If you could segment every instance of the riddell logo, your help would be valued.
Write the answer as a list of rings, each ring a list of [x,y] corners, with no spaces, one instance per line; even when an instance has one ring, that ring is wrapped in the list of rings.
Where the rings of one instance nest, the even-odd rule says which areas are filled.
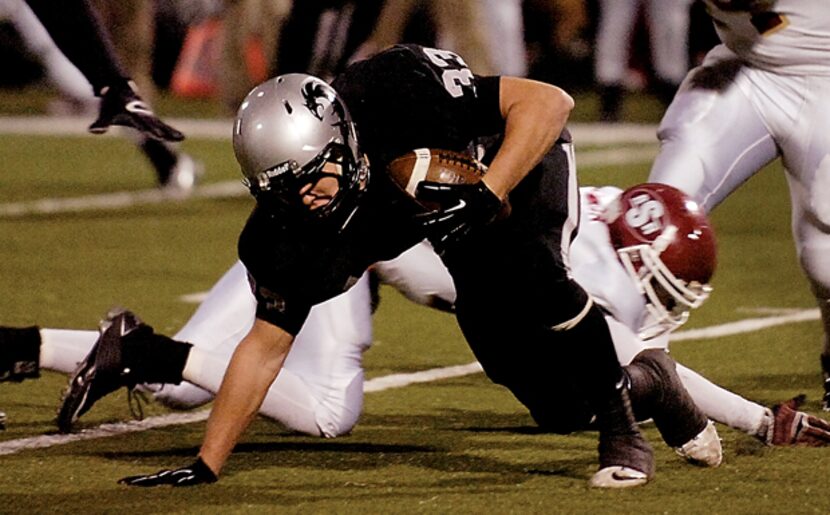
[[[665,224],[663,218],[665,212],[665,208],[662,202],[652,197],[646,193],[632,195],[629,200],[630,206],[624,215],[626,224],[639,234],[646,240],[652,240],[660,234]]]

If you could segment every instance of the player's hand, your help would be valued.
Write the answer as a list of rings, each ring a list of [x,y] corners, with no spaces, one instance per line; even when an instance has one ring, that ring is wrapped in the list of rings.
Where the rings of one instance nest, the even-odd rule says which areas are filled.
[[[211,469],[198,457],[197,461],[189,466],[173,470],[167,469],[159,471],[153,474],[145,475],[131,476],[120,479],[117,483],[131,486],[150,487],[163,485],[180,486],[192,486],[217,482],[218,479]]]
[[[159,140],[170,141],[180,141],[184,139],[184,134],[160,120],[153,112],[149,105],[138,95],[132,82],[125,80],[103,88],[98,94],[101,98],[99,116],[89,127],[89,131],[95,134],[105,133],[113,125],[132,127],[148,137]]]
[[[503,203],[482,181],[472,184],[446,184],[428,181],[424,181],[418,184],[416,198],[426,201],[439,203],[441,209],[418,215],[417,218],[426,231],[428,238],[438,254],[442,255],[465,239],[472,231],[493,221],[499,213]]]

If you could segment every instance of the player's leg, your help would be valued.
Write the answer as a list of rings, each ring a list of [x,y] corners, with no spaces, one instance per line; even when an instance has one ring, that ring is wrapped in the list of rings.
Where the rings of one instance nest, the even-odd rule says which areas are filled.
[[[706,212],[710,211],[765,165],[779,156],[777,145],[753,104],[757,100],[747,96],[752,87],[740,63],[733,59],[714,57],[717,52],[724,51],[722,46],[710,53],[703,65],[693,70],[684,81],[662,120],[658,132],[661,148],[652,166],[648,181],[673,185],[702,204]]]
[[[825,77],[798,77],[781,79],[775,78],[793,99],[790,104],[801,103],[790,110],[775,111],[774,127],[781,134],[780,141],[790,189],[792,209],[792,229],[800,263],[808,279],[820,310],[824,333],[821,363],[825,379],[823,409],[830,411],[830,319],[830,212],[830,205],[827,200],[827,193],[830,188],[830,150],[825,131],[830,131],[830,103],[826,100],[830,92],[830,81]]]
[[[348,292],[313,308],[307,321],[297,336],[282,371],[270,388],[261,408],[261,413],[293,429],[312,434],[335,436],[349,431],[356,421],[362,406],[362,353],[371,342],[371,319],[368,280],[365,276]],[[191,318],[173,338],[194,344],[185,378],[189,381],[176,385],[166,384],[155,395],[156,399],[172,407],[190,408],[209,402],[221,382],[226,365],[237,345],[253,324],[256,306],[243,265],[238,261],[216,284]]]
[[[600,87],[600,118],[605,121],[615,121],[619,119],[624,91],[624,79],[628,68],[629,56],[629,48],[637,17],[639,0],[599,0],[599,20],[596,34],[595,77]]]
[[[152,78],[152,58],[155,33],[155,9],[153,0],[133,0],[126,2],[111,0],[91,0],[110,36],[117,55],[147,102],[152,104],[156,96],[156,88]],[[203,165],[173,144],[150,137],[136,131],[131,137],[153,167],[156,173],[158,183],[164,191],[174,196],[184,196],[190,193],[198,180],[203,174]]]
[[[165,383],[155,395],[161,401],[174,407],[193,407],[209,401],[218,389],[230,356],[254,321],[255,302],[250,292],[244,267],[238,262],[219,281],[188,323],[173,339],[157,334],[130,313],[118,312],[109,317],[102,327],[102,334],[73,379],[65,399],[61,427],[66,430],[101,397],[123,386],[151,382]],[[312,309],[308,320],[299,334],[280,374],[270,389],[261,409],[262,413],[292,429],[316,435],[335,436],[348,432],[356,422],[362,408],[362,353],[371,342],[371,313],[367,274],[348,292]],[[120,373],[124,368],[131,371],[125,375]]]
[[[689,51],[688,40],[690,17],[690,8],[691,0],[648,0],[648,7],[647,18],[650,40],[650,47],[655,75],[657,80],[654,89],[659,99],[665,106],[669,105],[675,91],[683,79],[689,68]]]
[[[371,314],[368,274],[364,274],[360,281],[345,293],[314,307],[302,329],[297,335],[282,370],[270,388],[260,409],[261,413],[291,429],[309,434],[332,437],[348,433],[356,422],[362,410],[363,377],[362,354],[372,341]],[[227,364],[238,343],[252,325],[256,306],[248,285],[243,265],[237,263],[217,284],[186,326],[175,336],[194,345],[181,376],[193,385],[165,385],[156,397],[169,404],[180,406],[204,403],[212,398],[212,392],[218,391]]]
[[[652,450],[637,429],[624,385],[622,369],[617,359],[607,324],[600,310],[568,273],[568,250],[578,224],[578,192],[571,143],[561,141],[511,193],[512,214],[509,218],[492,223],[477,235],[470,235],[466,245],[443,257],[452,274],[458,294],[456,305],[459,325],[487,374],[493,381],[506,386],[520,399],[528,393],[522,390],[524,384],[536,385],[553,399],[559,396],[558,381],[544,386],[547,378],[565,377],[581,391],[597,419],[600,436],[600,471],[593,481],[596,486],[617,487],[642,485],[653,473]]]
[[[97,109],[97,101],[94,96],[92,87],[87,79],[83,75],[66,57],[58,48],[46,30],[24,0],[8,0],[7,8],[10,20],[20,35],[29,51],[39,58],[50,81],[64,98],[80,109]]]
[[[191,317],[179,331],[173,335],[173,339],[190,343],[197,348],[214,354],[226,364],[235,347],[253,325],[256,305],[247,278],[247,272],[241,262],[237,261],[214,285]],[[200,406],[212,400],[213,394],[188,382],[177,384],[170,384],[151,386],[147,389],[154,392],[154,398],[166,405],[180,409]],[[224,366],[217,373],[219,381],[224,373]]]
[[[722,457],[720,442],[715,428],[708,420],[709,415],[696,403],[679,374],[681,366],[668,357],[664,341],[644,342],[629,328],[612,317],[606,316],[618,357],[628,377],[632,406],[638,420],[653,418],[665,442],[690,462],[710,466],[720,465]]]
[[[766,442],[766,437],[773,420],[772,413],[768,408],[748,400],[713,383],[698,373],[678,363],[677,372],[684,385],[696,403],[710,419],[742,431],[761,440]]]

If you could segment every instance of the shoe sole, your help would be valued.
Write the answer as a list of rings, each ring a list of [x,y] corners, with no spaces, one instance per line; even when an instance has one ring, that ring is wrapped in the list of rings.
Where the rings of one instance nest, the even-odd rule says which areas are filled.
[[[61,403],[56,420],[59,432],[64,433],[68,433],[72,431],[72,426],[79,419],[81,409],[84,405],[86,400],[95,375],[96,369],[94,362],[97,351],[98,345],[97,342],[88,355],[81,363],[71,378],[68,385],[63,394],[61,399]]]
[[[648,476],[644,473],[628,467],[620,466],[609,466],[598,471],[591,479],[589,483],[590,487],[603,488],[613,488],[617,489],[628,488],[639,486],[646,484],[649,480]]]
[[[68,434],[81,415],[97,372],[96,364],[98,351],[107,331],[112,327],[115,319],[125,311],[120,308],[115,308],[106,314],[106,318],[100,323],[99,330],[100,335],[90,351],[74,372],[61,398],[61,403],[56,420],[59,432]]]

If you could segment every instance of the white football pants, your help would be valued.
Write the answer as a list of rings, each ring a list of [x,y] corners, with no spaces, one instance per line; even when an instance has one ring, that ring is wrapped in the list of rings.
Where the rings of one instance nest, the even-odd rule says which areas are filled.
[[[662,120],[658,132],[661,148],[651,170],[649,181],[667,183],[682,190],[700,202],[707,212],[715,208],[742,184],[776,158],[782,157],[790,192],[792,208],[792,230],[800,263],[808,278],[822,314],[826,346],[830,325],[830,170],[830,77],[785,75],[743,66],[731,51],[722,45],[710,51],[702,65],[689,73]]]

